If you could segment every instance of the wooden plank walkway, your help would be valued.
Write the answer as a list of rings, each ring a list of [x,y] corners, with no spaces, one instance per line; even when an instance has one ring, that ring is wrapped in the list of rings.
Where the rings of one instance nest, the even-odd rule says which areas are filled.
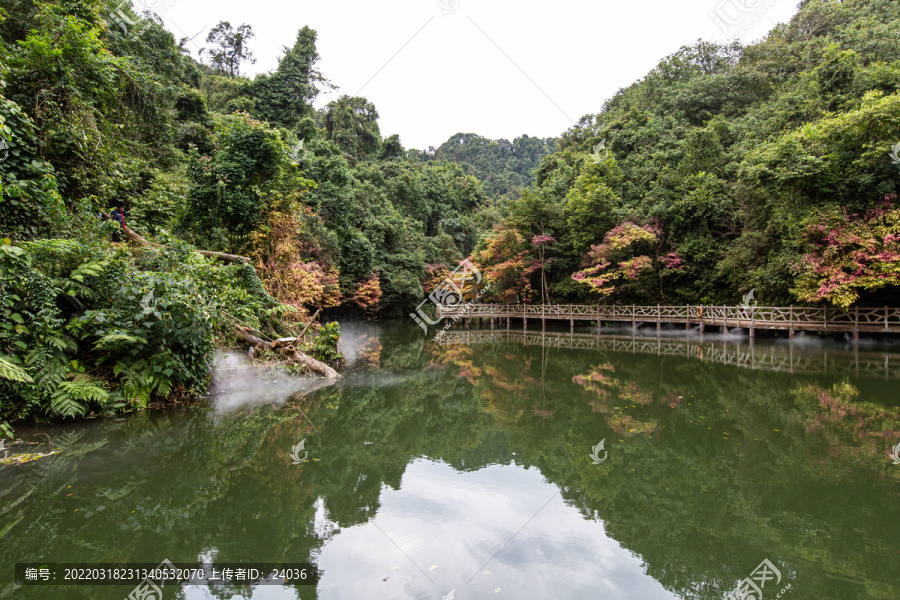
[[[631,336],[583,333],[474,330],[445,331],[437,343],[444,345],[472,345],[505,343],[578,350],[593,350],[653,354],[660,356],[676,356],[758,370],[790,373],[860,375],[900,381],[900,361],[894,353],[869,351],[865,352],[844,350],[829,348],[805,348],[801,351],[794,348],[794,344],[767,344],[761,347],[751,343],[742,344],[727,340],[708,341],[697,337]]]
[[[658,329],[663,323],[684,324],[687,329],[697,325],[702,332],[706,326],[748,329],[752,338],[756,329],[787,330],[792,338],[796,331],[839,332],[852,332],[856,341],[860,332],[877,333],[900,333],[900,308],[852,308],[847,311],[832,308],[737,306],[678,306],[602,305],[541,305],[479,304],[471,303],[452,306],[438,306],[438,316],[446,318],[482,318],[495,319],[505,319],[508,328],[510,319],[522,319],[525,328],[529,320],[553,321],[568,320],[573,329],[576,321],[611,322],[629,322],[635,327],[648,323],[656,323]]]

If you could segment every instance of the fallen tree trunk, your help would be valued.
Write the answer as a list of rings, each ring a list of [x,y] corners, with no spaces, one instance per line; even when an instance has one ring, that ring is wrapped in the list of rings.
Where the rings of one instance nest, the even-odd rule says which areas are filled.
[[[252,260],[247,257],[219,252],[204,250],[195,250],[200,254],[212,258],[234,262],[241,262],[248,265]],[[127,239],[141,246],[149,246],[157,248],[170,248],[168,246],[148,241],[144,237],[130,229],[127,225],[123,225],[123,231]],[[105,219],[112,220],[111,216],[105,212],[100,211]]]
[[[251,258],[247,257],[219,252],[203,250],[195,250],[200,254],[212,258],[234,262],[241,262],[245,264],[250,264]]]
[[[330,379],[340,379],[340,375],[333,368],[322,362],[312,358],[295,348],[293,344],[294,339],[288,338],[271,342],[266,341],[253,334],[249,327],[235,325],[236,336],[256,349],[279,350],[286,358],[292,362],[305,365],[312,370],[321,374]]]

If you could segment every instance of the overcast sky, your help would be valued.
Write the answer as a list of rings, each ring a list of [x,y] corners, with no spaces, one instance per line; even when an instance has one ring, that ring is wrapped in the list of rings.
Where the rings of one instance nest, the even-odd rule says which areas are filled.
[[[257,35],[249,44],[258,62],[243,67],[246,75],[274,70],[285,46],[292,46],[298,30],[306,24],[318,32],[319,70],[340,89],[318,97],[317,108],[341,94],[364,96],[378,108],[382,136],[398,133],[405,148],[436,147],[456,132],[472,132],[491,138],[513,139],[522,135],[549,137],[560,135],[583,115],[597,112],[616,91],[642,77],[664,57],[701,38],[723,42],[737,37],[746,43],[763,37],[776,23],[788,21],[796,11],[796,0],[642,0],[625,2],[570,0],[393,0],[389,2],[353,0],[280,2],[276,0],[139,0],[157,12],[177,38],[203,31],[189,47],[195,57],[209,30],[222,19],[236,27],[247,22]]]

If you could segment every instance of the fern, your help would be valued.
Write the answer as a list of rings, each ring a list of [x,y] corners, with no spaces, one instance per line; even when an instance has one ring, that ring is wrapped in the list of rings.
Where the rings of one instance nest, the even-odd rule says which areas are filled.
[[[95,383],[93,379],[84,379],[73,381],[62,381],[52,397],[51,406],[53,412],[62,416],[80,416],[86,414],[88,408],[86,403],[91,401],[103,404],[109,399],[109,392]]]
[[[109,333],[103,336],[93,345],[96,350],[103,349],[121,342],[132,344],[147,344],[147,340],[140,336],[129,335],[120,330]]]
[[[97,261],[89,261],[81,264],[73,270],[69,276],[71,280],[76,281],[80,283],[84,282],[85,277],[90,276],[99,276],[103,271],[109,262],[109,258]]]
[[[4,379],[24,383],[33,383],[33,379],[31,377],[24,369],[0,356],[0,379]]]
[[[36,375],[36,385],[47,390],[56,388],[59,382],[64,379],[68,371],[68,363],[65,355],[59,351],[51,352],[44,350],[30,353],[26,356],[26,364],[35,364],[38,368]]]
[[[73,351],[77,350],[77,342],[70,336],[64,333],[57,336],[52,334],[47,336],[46,340],[47,344],[60,350],[66,350]]]

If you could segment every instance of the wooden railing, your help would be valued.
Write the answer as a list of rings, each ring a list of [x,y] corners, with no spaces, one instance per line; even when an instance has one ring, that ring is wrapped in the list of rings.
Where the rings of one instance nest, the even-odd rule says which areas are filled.
[[[748,328],[827,331],[884,332],[900,333],[900,308],[852,308],[846,311],[830,308],[690,305],[686,306],[596,305],[545,305],[473,304],[438,307],[438,317],[450,318],[498,317],[524,319],[584,321],[623,321],[637,323],[675,323]]]

